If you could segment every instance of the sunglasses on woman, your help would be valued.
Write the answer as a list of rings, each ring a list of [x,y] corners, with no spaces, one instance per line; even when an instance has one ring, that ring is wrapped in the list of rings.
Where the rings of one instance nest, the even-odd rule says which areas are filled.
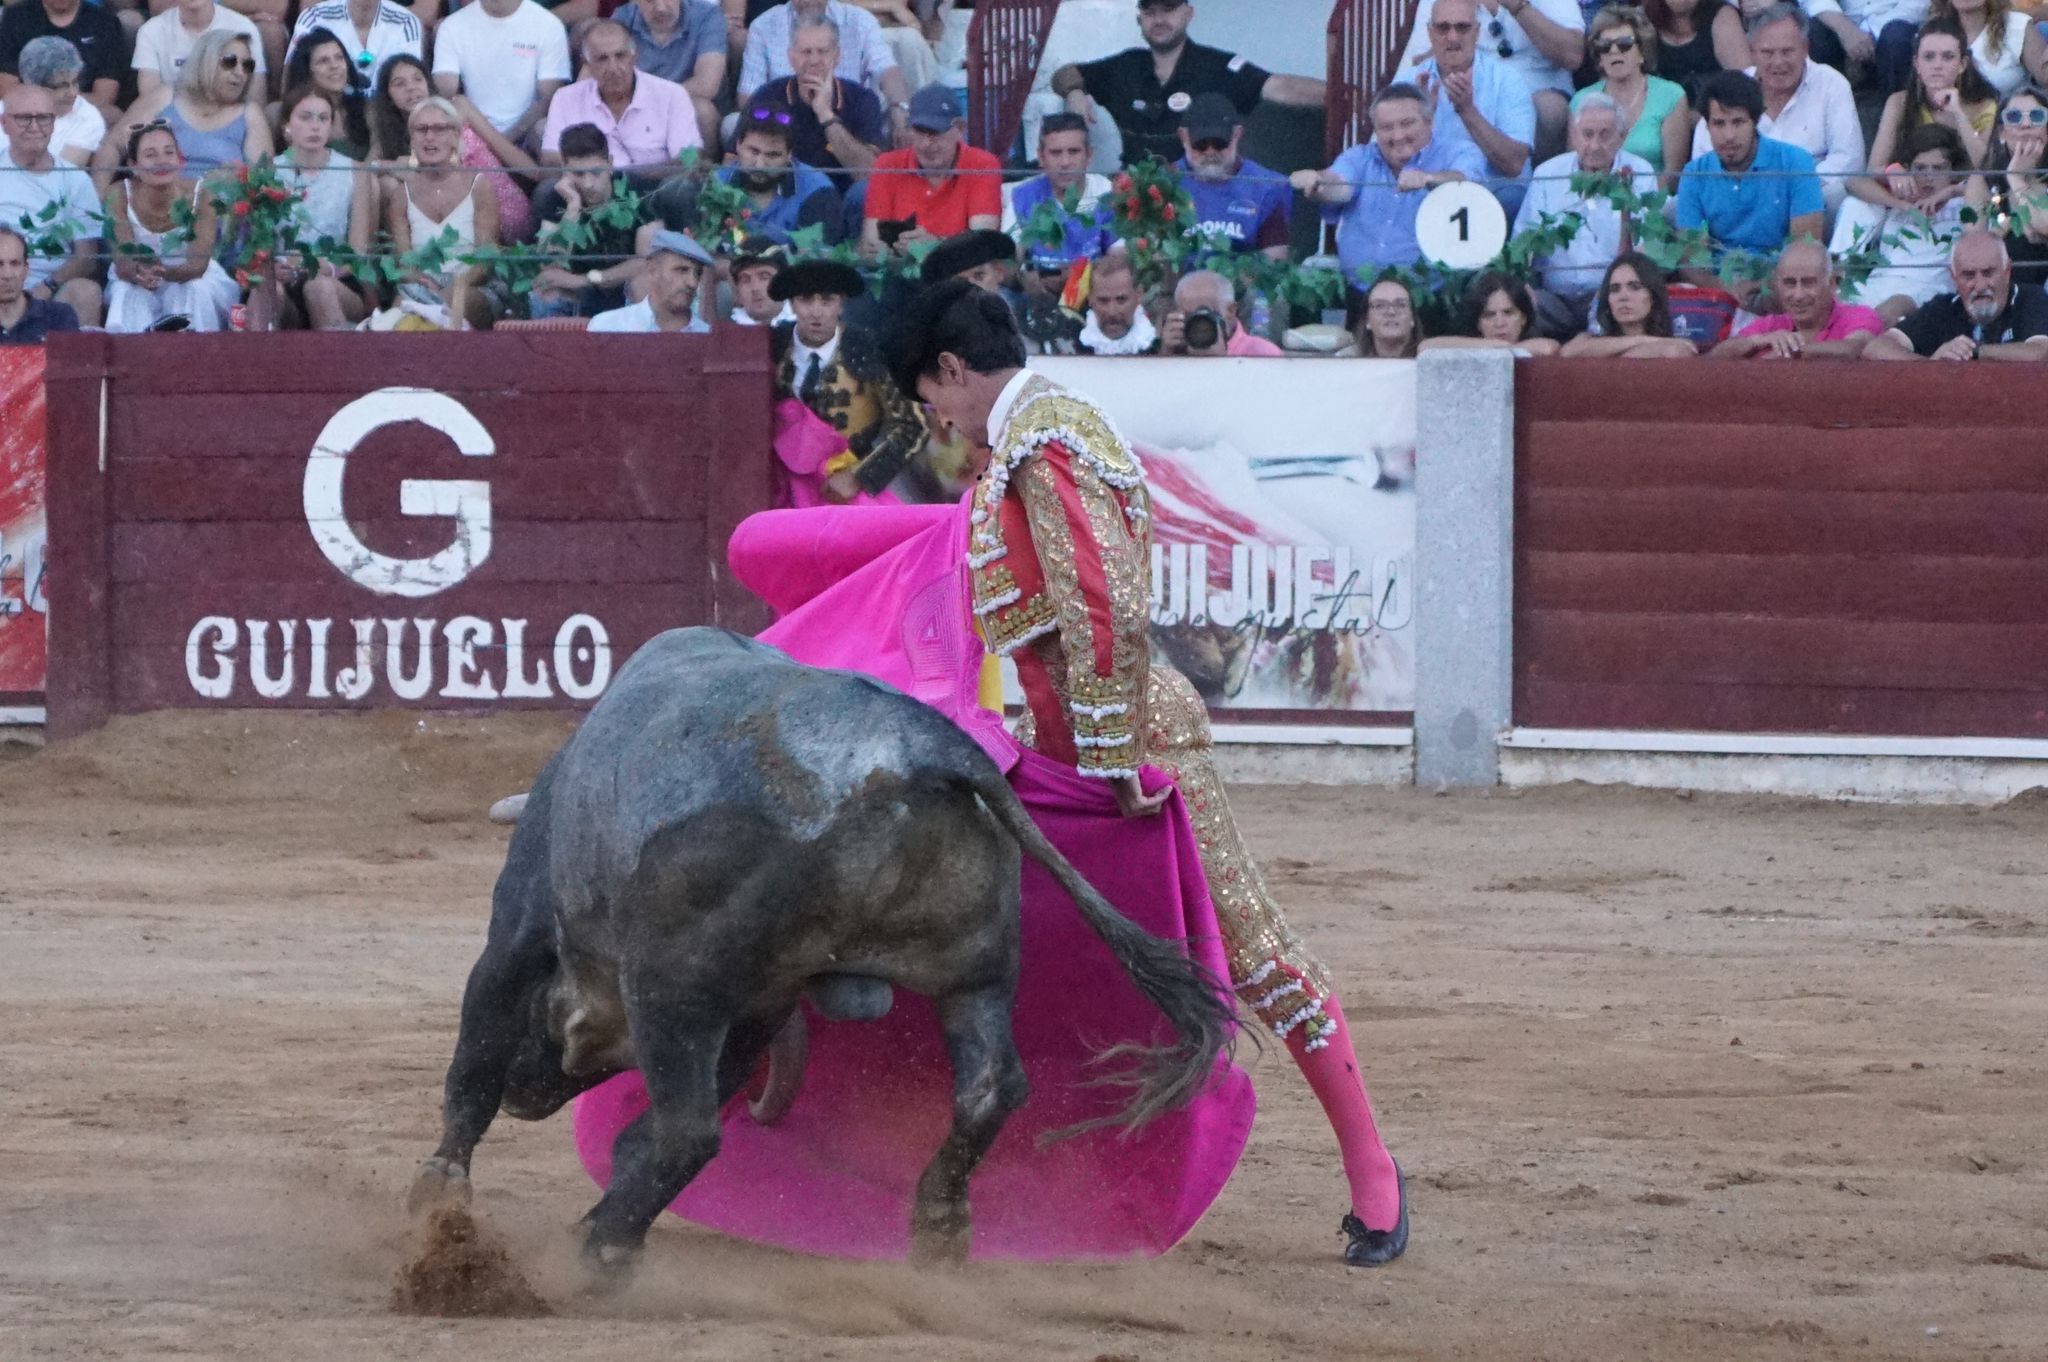
[[[240,57],[230,55],[221,57],[219,65],[223,71],[242,71],[253,74],[257,68],[253,57]]]
[[[2017,127],[2024,126],[2041,126],[2048,123],[2048,108],[2035,106],[2027,108],[2007,108],[2001,115],[2002,122],[2007,126]]]
[[[1638,44],[1633,34],[1623,34],[1612,38],[1595,40],[1593,46],[1595,54],[1604,56],[1612,52],[1626,52],[1634,50]]]

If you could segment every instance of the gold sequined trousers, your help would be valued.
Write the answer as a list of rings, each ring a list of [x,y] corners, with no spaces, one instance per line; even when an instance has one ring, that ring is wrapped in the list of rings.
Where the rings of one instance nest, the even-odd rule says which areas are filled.
[[[1276,1035],[1284,1039],[1299,1027],[1309,1050],[1322,1049],[1335,1029],[1322,1007],[1332,989],[1327,970],[1290,927],[1243,840],[1213,762],[1213,742],[1207,709],[1189,680],[1155,659],[1148,668],[1142,741],[1143,760],[1172,776],[1188,809],[1228,961],[1232,985],[1242,1002]],[[1019,724],[1018,738],[1031,747],[1034,727],[1028,710]]]

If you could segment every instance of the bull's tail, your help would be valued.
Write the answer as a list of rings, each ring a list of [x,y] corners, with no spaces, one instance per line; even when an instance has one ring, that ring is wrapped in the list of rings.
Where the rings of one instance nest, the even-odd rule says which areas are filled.
[[[993,762],[982,759],[966,781],[1026,854],[1048,871],[1075,902],[1088,926],[1104,941],[1135,985],[1166,1017],[1176,1033],[1176,1042],[1159,1048],[1120,1043],[1098,1057],[1104,1060],[1135,1059],[1134,1068],[1107,1081],[1132,1088],[1131,1099],[1119,1115],[1086,1122],[1063,1134],[1112,1125],[1134,1128],[1195,1098],[1208,1083],[1220,1057],[1232,1050],[1237,1030],[1229,991],[1211,971],[1188,958],[1174,942],[1154,936],[1121,914],[1042,833]]]

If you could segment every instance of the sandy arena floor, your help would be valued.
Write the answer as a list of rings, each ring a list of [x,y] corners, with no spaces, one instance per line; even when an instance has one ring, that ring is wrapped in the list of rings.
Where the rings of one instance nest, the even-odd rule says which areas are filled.
[[[771,1359],[1503,1359],[2048,1358],[2048,905],[2048,808],[1897,810],[1577,789],[1481,798],[1297,788],[1241,789],[1238,809],[1296,918],[1338,971],[1390,1142],[1410,1173],[1415,1242],[1404,1262],[1373,1274],[1346,1271],[1335,1254],[1342,1195],[1332,1143],[1305,1089],[1276,1051],[1261,1061],[1262,1118],[1238,1177],[1189,1242],[1160,1262],[1110,1269],[981,1269],[937,1277],[792,1259],[663,1223],[636,1285],[619,1298],[578,1300],[569,1224],[594,1197],[570,1150],[567,1123],[500,1123],[478,1155],[479,1207],[562,1314],[553,1320],[444,1323],[391,1316],[386,1303],[407,1230],[397,1205],[417,1160],[431,1148],[461,982],[477,949],[505,834],[479,817],[490,797],[521,786],[564,730],[557,721],[266,718],[129,720],[68,748],[0,763],[0,1357]]]

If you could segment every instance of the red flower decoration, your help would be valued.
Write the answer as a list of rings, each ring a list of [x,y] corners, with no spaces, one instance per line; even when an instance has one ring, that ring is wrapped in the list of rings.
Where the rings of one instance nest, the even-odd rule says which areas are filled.
[[[231,206],[233,215],[239,217],[247,217],[250,211],[250,204],[245,200],[238,200]]]
[[[1164,220],[1170,223],[1176,220],[1176,212],[1173,206],[1169,204],[1163,208],[1162,213]]]

